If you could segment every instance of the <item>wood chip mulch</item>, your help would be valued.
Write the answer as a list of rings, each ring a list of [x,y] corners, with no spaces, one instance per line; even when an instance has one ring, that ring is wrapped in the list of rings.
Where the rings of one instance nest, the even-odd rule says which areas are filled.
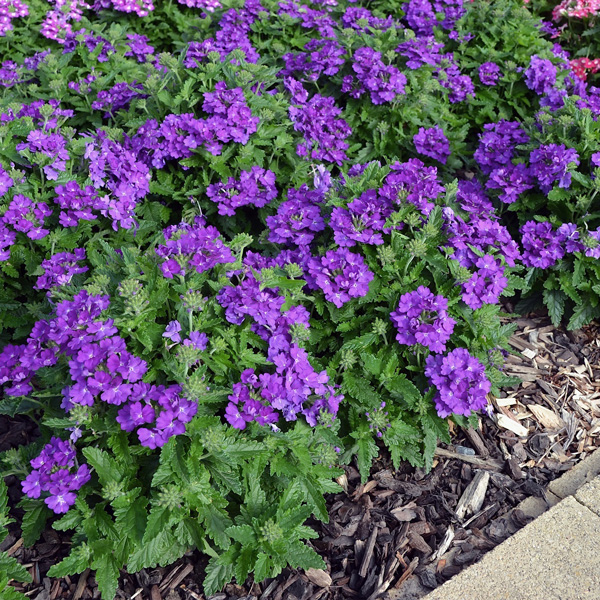
[[[344,491],[328,497],[329,523],[312,522],[320,537],[312,543],[327,563],[327,571],[286,569],[279,577],[257,584],[249,580],[243,585],[229,584],[222,592],[207,599],[201,592],[204,558],[192,551],[171,566],[121,577],[117,598],[124,600],[409,600],[421,598],[525,525],[532,517],[530,512],[516,507],[526,499],[534,508],[544,501],[548,484],[600,446],[600,325],[594,324],[574,333],[554,328],[546,318],[515,318],[518,329],[509,342],[516,352],[507,359],[505,373],[520,377],[524,383],[505,390],[501,398],[490,398],[494,410],[480,418],[480,430],[453,430],[453,445],[437,449],[434,467],[429,474],[407,465],[396,471],[385,454],[375,463],[369,481],[362,485],[356,468],[349,466],[339,481]],[[17,587],[34,600],[83,600],[100,598],[93,576],[89,571],[73,578],[51,579],[45,576],[46,570],[68,552],[69,538],[49,528],[34,548],[25,548],[16,529],[1,546],[29,568],[35,583]],[[0,420],[0,450],[25,442],[30,434],[24,419]],[[11,499],[18,500],[18,489],[12,481]]]

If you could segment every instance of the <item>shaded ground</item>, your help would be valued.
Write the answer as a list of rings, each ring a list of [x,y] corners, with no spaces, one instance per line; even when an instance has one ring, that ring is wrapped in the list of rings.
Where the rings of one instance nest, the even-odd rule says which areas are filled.
[[[524,498],[543,498],[548,484],[600,446],[600,338],[596,324],[578,332],[561,332],[544,319],[517,319],[518,331],[510,341],[518,355],[509,357],[506,372],[520,377],[524,382],[492,400],[492,417],[482,416],[480,431],[454,431],[452,446],[439,448],[433,470],[428,474],[407,465],[396,472],[385,455],[374,464],[370,480],[363,486],[354,467],[350,467],[339,481],[345,491],[328,498],[330,523],[311,523],[321,536],[312,543],[328,565],[327,571],[301,572],[287,569],[276,579],[259,584],[230,585],[210,600],[275,600],[418,599],[473,562],[527,523],[529,519],[517,506]],[[50,529],[33,548],[24,548],[17,529],[1,546],[15,556],[31,571],[35,583],[20,588],[35,600],[76,600],[100,597],[93,576],[88,572],[74,578],[52,579],[45,577],[48,568],[68,552],[69,538]],[[169,567],[122,577],[118,597],[123,599],[156,600],[205,599],[201,591],[203,557],[193,551]],[[35,433],[27,419],[0,419],[0,451],[26,442]],[[8,479],[12,500],[19,500],[18,482]]]

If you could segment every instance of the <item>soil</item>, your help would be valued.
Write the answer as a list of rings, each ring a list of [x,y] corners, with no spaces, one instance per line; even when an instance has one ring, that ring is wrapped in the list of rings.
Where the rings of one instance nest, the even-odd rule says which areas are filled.
[[[481,416],[479,431],[454,429],[451,446],[440,446],[431,473],[405,465],[395,471],[385,453],[374,464],[369,481],[362,485],[356,468],[348,466],[339,481],[344,491],[328,497],[329,523],[311,522],[320,537],[312,543],[327,563],[327,571],[286,569],[279,577],[257,584],[250,579],[243,585],[228,584],[222,592],[207,599],[200,590],[205,560],[198,552],[190,552],[172,566],[122,575],[117,598],[131,600],[348,600],[411,600],[421,598],[525,525],[531,519],[518,505],[527,498],[545,499],[548,484],[600,446],[600,338],[596,324],[574,333],[556,329],[543,318],[516,319],[518,329],[510,340],[516,354],[508,357],[506,373],[522,378],[522,383],[491,399],[493,410]],[[15,586],[34,600],[79,599],[100,598],[93,575],[89,571],[73,578],[51,579],[46,576],[47,569],[68,553],[70,541],[67,535],[48,529],[34,547],[25,549],[15,524],[10,534],[0,547],[19,559],[32,572],[33,584]],[[25,417],[0,417],[0,451],[26,443],[36,436],[35,426]],[[21,495],[17,479],[7,478],[11,502],[16,503]]]

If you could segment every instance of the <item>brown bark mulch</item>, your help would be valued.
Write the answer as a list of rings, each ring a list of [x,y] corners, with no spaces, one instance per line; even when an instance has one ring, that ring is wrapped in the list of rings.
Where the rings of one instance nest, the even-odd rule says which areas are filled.
[[[197,552],[191,552],[169,567],[123,575],[117,597],[124,600],[414,600],[422,597],[524,526],[532,517],[517,507],[525,498],[544,500],[549,483],[600,446],[600,327],[594,324],[578,332],[557,331],[546,318],[517,318],[518,329],[510,342],[516,353],[508,358],[505,371],[524,380],[520,385],[506,389],[501,398],[491,398],[493,409],[491,416],[481,415],[479,431],[454,430],[452,446],[438,448],[433,470],[428,474],[407,465],[396,471],[385,454],[375,462],[368,482],[361,484],[357,470],[351,465],[339,480],[343,491],[328,498],[330,523],[311,522],[320,537],[312,543],[327,563],[327,571],[285,570],[279,577],[259,584],[248,581],[243,585],[229,584],[222,592],[207,599],[201,589],[204,560]],[[34,548],[25,548],[16,530],[0,547],[18,558],[30,571],[35,582],[25,586],[14,585],[34,600],[83,600],[100,597],[91,572],[70,578],[52,579],[45,576],[48,568],[68,552],[69,538],[48,528]],[[26,418],[0,419],[0,450],[24,443],[34,434]],[[11,500],[18,501],[18,485],[9,479]]]

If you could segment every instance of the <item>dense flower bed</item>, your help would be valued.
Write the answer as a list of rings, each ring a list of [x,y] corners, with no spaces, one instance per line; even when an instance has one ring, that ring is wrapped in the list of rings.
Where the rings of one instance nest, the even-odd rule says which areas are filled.
[[[429,468],[438,439],[447,440],[449,419],[464,425],[506,381],[501,369],[511,328],[500,323],[500,298],[515,295],[519,311],[544,302],[553,321],[577,328],[600,315],[599,90],[552,38],[557,31],[514,0],[463,4],[460,0],[337,2],[179,0],[179,4],[102,0],[96,2],[7,0],[1,5],[0,132],[0,357],[1,413],[29,413],[40,421],[40,442],[4,455],[5,470],[23,480],[23,539],[33,544],[51,514],[65,515],[51,523],[58,530],[74,530],[73,553],[49,572],[56,577],[94,568],[104,598],[113,598],[119,572],[166,564],[194,546],[210,555],[204,587],[211,594],[229,580],[273,576],[285,566],[320,567],[323,561],[302,541],[314,535],[304,523],[309,516],[327,519],[323,494],[337,489],[338,467],[355,460],[364,479],[383,444],[397,466],[403,460]]]

